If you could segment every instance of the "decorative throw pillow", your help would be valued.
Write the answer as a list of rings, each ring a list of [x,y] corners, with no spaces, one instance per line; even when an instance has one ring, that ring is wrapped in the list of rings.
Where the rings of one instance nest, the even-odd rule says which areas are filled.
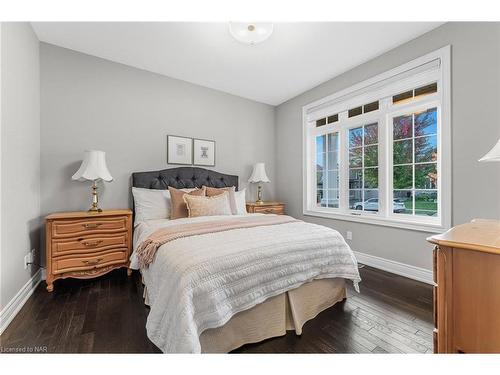
[[[174,187],[169,187],[169,191],[171,196],[171,219],[175,219],[188,217],[188,212],[186,204],[182,197],[185,195],[204,197],[206,194],[206,190],[204,186],[202,189],[197,189],[190,192],[186,192],[182,190],[173,188]]]
[[[229,198],[229,194],[226,190],[224,193],[215,196],[209,197],[205,196],[193,196],[187,194],[183,196],[184,202],[186,203],[189,215],[189,217],[209,216],[222,215],[232,215],[230,203]]]
[[[239,215],[247,214],[246,205],[246,187],[245,189],[238,191],[235,192],[235,198],[236,214]]]
[[[222,194],[227,191],[229,194],[229,200],[231,209],[231,213],[234,215],[237,214],[237,210],[235,198],[235,186],[230,186],[232,187],[218,188],[210,187],[206,187],[206,196],[210,197],[215,196]]]

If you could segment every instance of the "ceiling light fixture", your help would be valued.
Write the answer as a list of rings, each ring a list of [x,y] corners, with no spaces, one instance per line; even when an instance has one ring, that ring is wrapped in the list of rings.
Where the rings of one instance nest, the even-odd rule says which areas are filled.
[[[231,22],[229,22],[229,31],[232,36],[238,41],[245,44],[254,45],[258,44],[266,40],[270,37],[273,32],[273,23],[255,22],[257,23]]]

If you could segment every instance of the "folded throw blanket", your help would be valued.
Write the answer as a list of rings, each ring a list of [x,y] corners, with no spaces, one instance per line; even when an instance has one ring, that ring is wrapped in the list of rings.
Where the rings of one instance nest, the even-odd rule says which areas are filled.
[[[145,240],[141,243],[137,249],[137,255],[140,268],[147,268],[154,259],[158,248],[164,244],[177,239],[187,237],[203,234],[221,232],[236,229],[251,228],[253,227],[275,225],[300,221],[292,217],[284,215],[264,215],[262,216],[253,216],[234,218],[212,222],[200,222],[196,223],[175,225],[160,229],[153,233]]]

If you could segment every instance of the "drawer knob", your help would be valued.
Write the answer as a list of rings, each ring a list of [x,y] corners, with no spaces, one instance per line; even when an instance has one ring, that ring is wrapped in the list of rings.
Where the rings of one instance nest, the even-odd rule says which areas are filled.
[[[95,247],[99,245],[102,241],[103,240],[99,240],[95,241],[82,241],[82,244],[88,247]]]
[[[83,228],[88,229],[94,229],[100,226],[102,224],[100,223],[87,223],[82,225],[85,227]]]
[[[94,265],[98,263],[104,259],[102,258],[98,258],[94,260],[82,260],[83,263],[89,265]]]

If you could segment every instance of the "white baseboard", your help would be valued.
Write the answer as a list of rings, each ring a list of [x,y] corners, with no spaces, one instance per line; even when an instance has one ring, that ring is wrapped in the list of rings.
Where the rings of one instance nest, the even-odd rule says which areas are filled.
[[[12,321],[34,291],[43,278],[43,273],[40,268],[33,276],[19,291],[8,304],[4,307],[0,313],[0,336]]]
[[[432,271],[422,268],[379,257],[354,251],[354,253],[359,263],[399,275],[415,280],[430,284],[433,284],[433,276]]]

